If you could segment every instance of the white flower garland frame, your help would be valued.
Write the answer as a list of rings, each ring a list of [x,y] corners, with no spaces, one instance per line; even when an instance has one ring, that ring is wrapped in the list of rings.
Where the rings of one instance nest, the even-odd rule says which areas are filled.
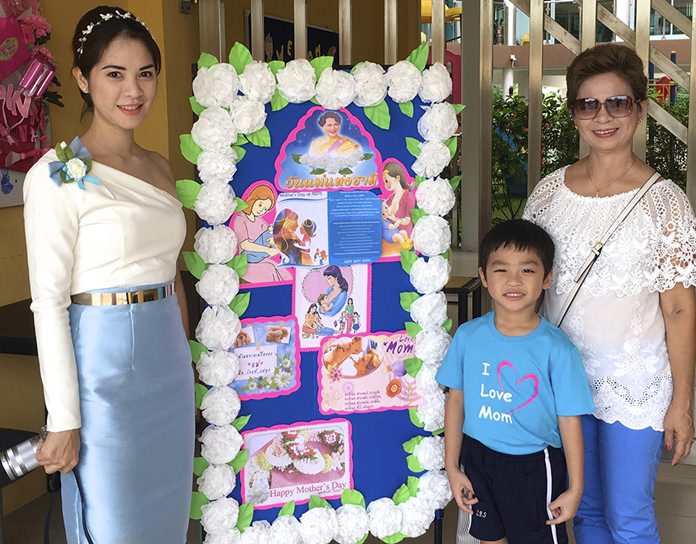
[[[443,468],[444,441],[436,435],[442,434],[445,394],[433,377],[443,358],[443,333],[452,327],[451,319],[441,322],[446,302],[441,291],[450,271],[448,250],[441,255],[432,254],[427,261],[412,251],[401,251],[401,265],[421,291],[400,293],[401,306],[409,313],[413,302],[428,294],[428,313],[434,320],[419,310],[405,326],[407,333],[416,339],[416,350],[433,357],[425,361],[414,357],[405,362],[406,370],[426,393],[421,406],[409,410],[412,424],[432,434],[428,437],[421,434],[404,443],[408,468],[415,473],[425,472],[420,477],[410,476],[391,498],[379,499],[366,506],[364,498],[358,490],[344,489],[338,511],[339,520],[364,510],[365,534],[357,538],[354,524],[336,524],[321,538],[335,539],[341,544],[362,544],[370,532],[388,544],[423,534],[434,520],[434,510],[443,508],[452,498]],[[240,365],[231,351],[230,332],[217,332],[232,323],[236,326],[249,304],[250,293],[238,293],[238,281],[247,269],[246,257],[239,255],[226,262],[206,262],[197,251],[183,253],[186,266],[199,281],[196,287],[210,306],[207,318],[197,325],[196,338],[213,338],[217,349],[211,350],[199,341],[190,341],[194,363],[206,362],[205,376],[213,376],[209,387],[196,383],[196,406],[208,408],[215,401],[213,421],[203,434],[205,456],[194,459],[194,472],[199,478],[206,472],[201,488],[210,492],[211,498],[199,491],[192,494],[191,518],[201,519],[210,541],[244,542],[243,533],[252,525],[253,503],[238,504],[234,499],[218,496],[230,484],[225,471],[205,471],[212,464],[206,455],[219,463],[227,463],[237,474],[248,460],[248,450],[240,449],[241,431],[252,416],[239,417],[239,398],[229,407],[220,407],[220,376],[235,377]],[[236,172],[236,163],[244,158],[246,144],[270,148],[271,136],[265,125],[251,134],[242,132],[238,126],[260,126],[259,109],[248,102],[264,103],[270,94],[271,111],[281,110],[290,102],[301,102],[313,91],[306,89],[307,61],[258,63],[243,44],[236,43],[229,53],[229,65],[204,52],[198,60],[199,71],[193,86],[196,95],[189,98],[193,112],[200,116],[208,107],[215,108],[213,118],[221,119],[227,134],[220,132],[206,117],[180,138],[181,153],[195,165],[201,153],[206,152],[206,165],[217,165],[217,172]],[[451,92],[451,81],[445,67],[438,63],[425,70],[429,45],[423,44],[385,74],[379,65],[361,63],[339,77],[332,71],[333,57],[317,57],[310,63],[314,71],[313,88],[320,88],[310,101],[331,109],[318,98],[324,97],[335,108],[336,94],[327,91],[336,80],[345,88],[345,80],[366,64],[349,103],[372,96],[376,103],[360,104],[369,120],[379,128],[389,129],[390,113],[384,98],[386,94],[399,103],[401,113],[414,117],[413,99],[418,93],[422,100],[432,102],[428,117],[443,118],[443,109],[452,108],[444,117],[457,116],[464,107],[443,102]],[[441,217],[451,209],[460,176],[449,181],[440,179],[442,157],[427,156],[432,147],[438,154],[444,146],[453,158],[457,147],[457,135],[453,134],[444,142],[432,141],[433,129],[419,122],[422,141],[406,137],[406,149],[416,158],[413,168],[431,174],[429,181],[416,175],[417,201],[434,203],[445,188],[445,204],[425,206],[439,229],[419,229],[422,245],[442,248]],[[177,180],[177,193],[184,206],[197,212],[212,227],[205,233],[199,231],[196,238],[206,238],[206,246],[221,246],[229,241],[229,234],[220,231],[233,212],[243,210],[247,205],[221,184],[218,176],[200,183],[189,179]],[[263,521],[254,523],[254,536],[280,533],[291,536],[291,541],[311,544],[301,536],[312,533],[302,529],[303,523],[317,523],[313,516],[294,517],[295,504],[291,501],[282,507],[273,526]],[[278,82],[280,71],[288,97],[276,86],[271,96],[270,89],[253,87],[269,84],[266,67]],[[308,509],[333,508],[326,500],[312,495]],[[230,146],[225,145],[231,122],[237,130],[237,140]],[[414,225],[429,213],[417,208],[411,212]],[[243,119],[235,105],[241,104],[255,119]],[[240,80],[244,82],[247,97],[238,97]],[[221,274],[220,265],[232,267],[234,274]],[[237,519],[220,519],[218,511],[228,512]],[[253,66],[253,77],[245,77],[245,66]],[[421,84],[414,86],[412,76],[418,71]],[[294,82],[302,87],[296,96],[291,87]],[[432,336],[440,343],[436,346],[427,344]],[[383,519],[386,511],[395,513],[391,519]],[[210,191],[221,196],[217,199],[209,198]],[[277,522],[287,515],[294,519]]]

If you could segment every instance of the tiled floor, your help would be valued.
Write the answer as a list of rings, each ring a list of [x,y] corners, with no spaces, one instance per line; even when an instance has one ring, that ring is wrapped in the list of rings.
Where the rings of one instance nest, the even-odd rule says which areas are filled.
[[[656,492],[658,519],[662,538],[662,544],[693,544],[696,540],[696,466],[686,465],[674,468],[665,463],[660,468]],[[4,522],[5,539],[3,544],[43,544],[43,527],[49,503],[49,496],[45,495],[7,516]],[[456,507],[452,504],[446,509],[443,523],[443,544],[453,544],[456,527]],[[55,510],[51,522],[51,544],[65,544],[60,513]],[[191,522],[187,544],[199,543],[199,527],[197,523]],[[434,544],[432,527],[430,532],[422,537],[408,541],[414,544]],[[367,540],[367,544],[378,544],[379,540],[371,537]]]

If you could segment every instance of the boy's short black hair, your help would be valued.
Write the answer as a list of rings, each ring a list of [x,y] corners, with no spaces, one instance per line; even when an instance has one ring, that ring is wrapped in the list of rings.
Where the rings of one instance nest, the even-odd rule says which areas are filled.
[[[490,230],[483,238],[479,247],[479,266],[485,275],[486,267],[491,253],[501,248],[512,248],[519,251],[531,251],[536,253],[542,262],[544,270],[544,278],[552,271],[555,250],[553,241],[545,230],[532,222],[522,219],[514,219],[499,223]]]

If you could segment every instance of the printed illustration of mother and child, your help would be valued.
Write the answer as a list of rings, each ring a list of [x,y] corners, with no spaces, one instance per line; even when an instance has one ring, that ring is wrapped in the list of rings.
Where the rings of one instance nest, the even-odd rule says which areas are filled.
[[[382,233],[383,241],[389,244],[399,244],[396,252],[383,250],[383,254],[398,253],[401,249],[410,250],[413,246],[411,235],[413,228],[411,216],[411,211],[416,205],[415,192],[409,184],[409,178],[401,164],[390,159],[384,162],[383,173],[384,187],[391,193],[382,202]]]
[[[302,328],[302,332],[305,337],[314,336],[324,336],[349,333],[358,330],[360,326],[360,315],[355,310],[353,299],[349,297],[349,285],[339,267],[330,264],[324,269],[322,274],[327,286],[326,290],[317,297],[316,301],[310,303]],[[339,316],[333,322],[333,327],[325,326],[321,317],[328,318]]]

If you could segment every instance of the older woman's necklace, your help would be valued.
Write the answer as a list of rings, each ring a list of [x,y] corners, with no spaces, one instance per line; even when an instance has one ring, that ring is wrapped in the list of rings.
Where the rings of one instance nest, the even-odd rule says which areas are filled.
[[[635,157],[633,157],[631,162],[628,168],[621,175],[608,183],[601,189],[598,186],[594,181],[590,172],[589,166],[587,162],[585,162],[585,168],[588,180],[592,186],[595,190],[594,197],[600,197],[600,192],[604,191],[608,193],[608,189],[615,183],[620,181],[624,179],[634,166],[635,162]]]

